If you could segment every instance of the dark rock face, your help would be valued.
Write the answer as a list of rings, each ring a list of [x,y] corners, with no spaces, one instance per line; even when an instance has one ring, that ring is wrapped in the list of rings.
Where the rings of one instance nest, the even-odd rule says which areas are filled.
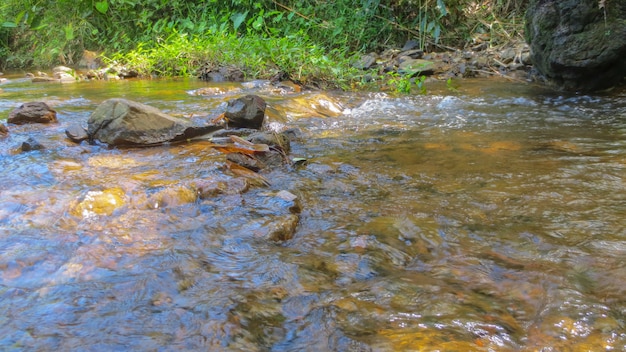
[[[225,115],[228,120],[229,127],[259,129],[262,127],[265,115],[266,103],[261,97],[254,95],[246,95],[246,96],[229,101]]]
[[[91,141],[95,139],[113,146],[152,146],[170,142],[178,142],[210,133],[224,127],[218,125],[192,126],[187,121],[170,116],[151,106],[124,99],[109,99],[100,104],[88,119],[88,134]]]
[[[52,109],[44,102],[27,102],[10,112],[7,122],[14,124],[45,123],[57,122],[56,111]]]
[[[9,132],[8,128],[4,124],[0,123],[0,136],[6,136]]]
[[[23,142],[21,146],[21,150],[25,152],[29,151],[38,150],[42,150],[46,148],[38,141],[31,137],[30,137],[25,141]]]
[[[526,15],[526,39],[531,48],[531,59],[536,69],[552,84],[561,89],[573,91],[591,91],[609,88],[620,82],[626,74],[626,1],[607,1],[604,8],[600,8],[600,0],[532,0]]]

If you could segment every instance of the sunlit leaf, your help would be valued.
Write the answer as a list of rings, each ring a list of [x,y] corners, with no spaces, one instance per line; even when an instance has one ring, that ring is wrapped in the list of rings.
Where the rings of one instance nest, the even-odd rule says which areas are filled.
[[[97,11],[103,14],[106,14],[107,11],[109,6],[107,1],[105,0],[103,1],[99,1],[95,2],[95,7]]]
[[[7,28],[13,28],[17,27],[17,24],[13,22],[7,22],[9,21],[2,23],[2,27]]]
[[[229,135],[229,137],[234,143],[238,143],[242,145],[248,146],[252,146],[254,145],[253,143],[242,138],[238,136],[234,135]]]
[[[269,181],[261,175],[249,169],[232,162],[228,161],[227,165],[230,171],[234,173],[235,175],[247,178],[251,184],[255,184],[261,186],[270,186]]]
[[[248,147],[252,150],[258,152],[269,152],[270,150],[268,145],[264,144],[255,144],[240,137],[233,135],[228,136],[230,137],[230,138],[233,142],[242,146]]]
[[[238,144],[247,148],[248,149],[258,152],[268,152],[270,151],[270,147],[266,144],[255,144],[242,138],[238,136],[233,135],[229,135],[230,139],[233,143]]]

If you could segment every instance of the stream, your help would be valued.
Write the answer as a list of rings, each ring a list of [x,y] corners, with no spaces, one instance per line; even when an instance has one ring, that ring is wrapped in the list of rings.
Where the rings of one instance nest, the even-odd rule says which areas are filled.
[[[0,138],[0,351],[624,351],[626,345],[626,89],[591,95],[563,95],[533,85],[495,80],[464,80],[454,90],[441,83],[427,83],[428,94],[396,95],[391,93],[313,92],[294,93],[269,86],[267,82],[209,83],[191,79],[136,80],[39,85],[9,74],[9,82],[0,86],[0,119],[4,124],[10,111],[26,101],[44,101],[57,111],[58,124],[9,126],[9,136]],[[263,173],[270,185],[255,184],[240,189],[239,178],[224,167],[225,155],[200,141],[141,149],[123,149],[69,142],[64,132],[71,124],[85,124],[91,112],[106,98],[126,98],[150,105],[174,116],[190,119],[218,116],[228,100],[246,94],[258,94],[268,102],[266,125],[272,130],[295,128],[301,132],[292,142],[289,156],[302,162]],[[198,199],[189,186],[199,180],[224,185],[215,195]],[[296,229],[287,241],[272,241],[263,235],[289,223]],[[46,148],[22,153],[19,146],[31,136]],[[282,197],[280,191],[297,196],[297,216]]]

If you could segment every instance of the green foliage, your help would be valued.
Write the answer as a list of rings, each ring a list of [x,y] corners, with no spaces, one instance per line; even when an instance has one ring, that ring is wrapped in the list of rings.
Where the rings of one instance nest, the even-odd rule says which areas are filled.
[[[380,51],[387,48],[401,46],[409,39],[418,39],[421,47],[431,49],[439,45],[461,44],[470,40],[472,33],[500,31],[511,33],[509,24],[517,18],[508,16],[505,10],[520,14],[526,0],[469,1],[465,0],[342,0],[330,1],[308,0],[196,0],[4,0],[0,5],[0,67],[49,66],[60,63],[71,65],[77,62],[84,50],[105,51],[109,57],[124,57],[157,74],[189,74],[190,67],[204,58],[234,59],[254,71],[263,69],[282,70],[303,77],[319,73],[327,77],[333,76],[346,77],[353,75],[347,65],[341,65],[354,52]],[[219,53],[207,53],[209,49],[200,47],[208,43]],[[139,62],[139,57],[153,58],[155,63]],[[235,38],[245,42],[247,46],[234,45]],[[244,52],[227,53],[222,48]]]
[[[386,84],[397,93],[406,94],[411,93],[411,82],[408,76],[403,76],[395,72],[387,73],[388,78]]]
[[[328,51],[307,39],[305,35],[276,38],[272,37],[240,36],[235,33],[222,32],[204,36],[192,36],[182,33],[174,33],[154,46],[139,44],[136,49],[126,53],[117,53],[105,58],[104,62],[128,65],[136,69],[141,75],[174,76],[190,76],[196,74],[192,68],[197,68],[205,64],[216,67],[226,63],[242,70],[247,77],[268,78],[279,72],[287,73],[295,80],[305,84],[314,84],[325,86],[331,82],[333,87],[349,88],[353,80],[359,79],[362,72],[350,66],[350,61],[344,52],[337,50]]]

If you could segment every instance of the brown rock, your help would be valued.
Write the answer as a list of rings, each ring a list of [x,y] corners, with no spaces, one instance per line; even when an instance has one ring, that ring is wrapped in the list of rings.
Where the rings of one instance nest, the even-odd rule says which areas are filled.
[[[44,102],[29,102],[23,104],[17,108],[10,112],[7,122],[15,124],[44,123],[57,122],[56,111],[52,109]]]

